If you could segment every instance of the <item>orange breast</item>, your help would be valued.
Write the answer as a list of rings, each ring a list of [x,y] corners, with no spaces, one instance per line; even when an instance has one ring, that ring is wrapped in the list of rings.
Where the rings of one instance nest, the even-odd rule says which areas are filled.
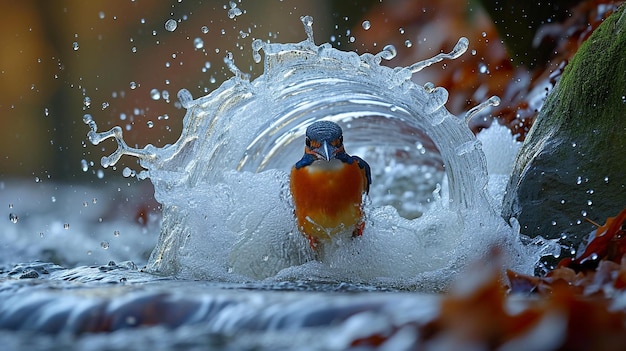
[[[357,163],[347,164],[338,160],[324,161],[319,160],[309,166],[298,169],[292,168],[290,186],[293,198],[299,228],[306,234],[317,239],[327,240],[332,236],[340,232],[348,230],[352,231],[356,225],[362,221],[361,207],[363,194],[366,188],[365,171],[359,167]]]

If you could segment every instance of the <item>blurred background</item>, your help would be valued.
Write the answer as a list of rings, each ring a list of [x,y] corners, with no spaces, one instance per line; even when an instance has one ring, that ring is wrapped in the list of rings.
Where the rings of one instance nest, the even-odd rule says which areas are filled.
[[[253,62],[250,46],[254,38],[276,42],[299,42],[306,38],[299,17],[311,14],[317,45],[327,41],[339,49],[378,53],[386,44],[392,44],[398,49],[398,57],[384,64],[391,66],[407,65],[451,49],[460,36],[467,36],[471,43],[468,52],[459,60],[436,65],[413,77],[420,84],[431,81],[450,90],[449,111],[459,114],[494,94],[502,98],[503,104],[492,114],[523,138],[545,94],[558,78],[559,72],[580,43],[619,1],[589,1],[566,0],[527,4],[512,0],[457,1],[393,0],[308,1],[304,0],[229,1],[199,0],[42,1],[4,1],[0,14],[0,181],[18,178],[41,182],[84,182],[95,183],[123,180],[120,170],[127,165],[138,170],[135,159],[124,157],[116,169],[102,169],[99,158],[116,148],[112,140],[95,147],[86,141],[87,126],[82,122],[83,114],[91,114],[102,132],[118,124],[125,130],[125,139],[129,145],[141,147],[149,143],[159,146],[174,142],[180,134],[184,112],[177,103],[176,93],[184,87],[196,98],[215,89],[233,74],[224,65],[223,58],[231,51],[237,67],[255,77],[262,73],[262,65]],[[487,118],[472,122],[476,131],[490,124]]]

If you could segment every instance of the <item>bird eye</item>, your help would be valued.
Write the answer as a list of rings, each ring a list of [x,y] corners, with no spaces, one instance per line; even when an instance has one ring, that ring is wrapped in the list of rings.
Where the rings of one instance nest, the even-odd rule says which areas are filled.
[[[343,143],[343,136],[341,136],[331,142],[332,146],[336,147],[340,147]]]
[[[307,147],[311,147],[311,140],[307,137],[306,136],[305,143]]]

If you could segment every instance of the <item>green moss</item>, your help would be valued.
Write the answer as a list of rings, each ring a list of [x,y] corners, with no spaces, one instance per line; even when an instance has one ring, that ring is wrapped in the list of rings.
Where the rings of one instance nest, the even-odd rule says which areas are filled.
[[[542,124],[566,123],[577,125],[577,129],[571,130],[575,134],[584,134],[596,132],[600,129],[611,130],[615,128],[615,124],[624,125],[626,112],[626,103],[623,98],[626,94],[626,16],[622,16],[625,6],[621,6],[616,13],[609,17],[582,45],[577,53],[568,65],[554,94],[550,95],[541,114],[547,116],[537,118],[537,123]]]

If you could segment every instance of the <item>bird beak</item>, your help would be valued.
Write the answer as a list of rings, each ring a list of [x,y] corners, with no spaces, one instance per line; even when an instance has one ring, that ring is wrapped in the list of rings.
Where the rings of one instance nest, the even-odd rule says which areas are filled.
[[[327,142],[325,140],[320,148],[319,147],[320,154],[326,161],[330,161],[331,156],[331,151],[329,150],[329,146]]]

